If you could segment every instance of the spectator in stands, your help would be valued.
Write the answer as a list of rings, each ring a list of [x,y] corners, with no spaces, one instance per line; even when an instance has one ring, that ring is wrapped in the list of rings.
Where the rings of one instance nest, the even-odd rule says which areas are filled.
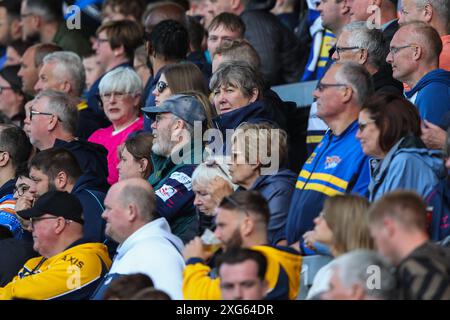
[[[156,25],[165,20],[171,20],[176,21],[180,23],[186,27],[187,22],[186,11],[180,4],[174,2],[168,1],[163,1],[161,2],[153,3],[147,7],[147,9],[143,16],[143,20],[146,33],[151,33]]]
[[[93,83],[87,95],[88,106],[97,114],[105,118],[101,127],[106,127],[111,124],[105,117],[104,113],[99,104],[99,85],[102,79],[106,74],[114,69],[121,67],[132,67],[134,55],[134,50],[142,44],[142,28],[138,23],[128,20],[122,20],[120,21],[110,21],[103,24],[97,29],[96,34],[97,39],[92,47],[95,51],[105,71],[103,75]]]
[[[131,274],[123,275],[111,281],[111,283],[103,296],[103,300],[128,300],[138,292],[144,289],[149,288],[154,288],[154,284],[151,278],[147,275],[143,273],[137,273]]]
[[[440,152],[427,149],[421,140],[420,117],[416,107],[401,96],[390,94],[379,94],[368,101],[362,106],[358,124],[359,128],[356,137],[360,140],[362,149],[365,154],[371,157],[371,180],[369,186],[369,198],[372,202],[386,193],[398,189],[406,189],[413,190],[425,198],[446,175]]]
[[[318,4],[317,9],[320,13],[322,19],[322,23],[325,28],[330,30],[334,35],[337,39],[341,33],[344,26],[350,22],[350,10],[347,3],[347,0],[321,0],[319,6]]]
[[[220,116],[215,119],[216,124],[225,138],[227,129],[234,129],[244,122],[258,123],[263,122],[269,122],[278,125],[273,115],[272,111],[264,102],[260,100],[264,86],[262,77],[260,73],[252,68],[247,62],[241,61],[228,61],[221,64],[217,71],[213,75],[210,82],[210,88],[213,94],[214,105],[219,112]]]
[[[68,94],[77,100],[78,118],[76,136],[85,140],[102,124],[100,119],[96,120],[93,110],[88,108],[87,103],[81,99],[85,85],[85,73],[83,64],[81,58],[75,53],[67,51],[60,51],[48,54],[44,57],[42,65],[39,71],[39,77],[34,89],[37,92],[50,89]]]
[[[15,213],[15,206],[14,191],[17,175],[16,177],[16,172],[19,167],[28,161],[32,148],[24,131],[21,129],[13,125],[2,124],[0,127],[0,148],[1,152],[0,163],[0,219],[3,220],[9,221],[10,230],[14,237],[18,239],[22,238],[23,233],[18,219]]]
[[[414,21],[422,21],[433,27],[438,33],[441,38],[443,46],[439,59],[439,68],[450,71],[450,30],[449,28],[450,6],[447,0],[402,0],[401,4],[402,6],[399,22],[401,24]]]
[[[69,30],[66,25],[63,15],[62,5],[61,1],[55,0],[22,0],[21,10],[20,15],[23,35],[22,36],[24,40],[39,40],[43,43],[54,43],[65,50],[74,52],[81,56],[89,51],[90,47],[88,40],[83,37],[77,30]]]
[[[159,105],[169,97],[175,94],[178,94],[187,91],[197,91],[207,96],[210,95],[202,73],[198,67],[194,64],[189,62],[182,62],[166,65],[161,70],[160,77],[153,92],[155,104],[157,106]]]
[[[8,66],[0,69],[0,111],[4,113],[13,123],[22,128],[25,117],[25,113],[24,106],[27,101],[27,98],[25,94],[22,90],[22,83],[21,78],[17,76],[20,66]]]
[[[145,180],[138,178],[133,178],[121,181],[111,187],[105,200],[106,208],[102,216],[107,221],[106,234],[120,244],[116,257],[110,271],[102,280],[92,298],[97,299],[102,299],[112,280],[120,276],[129,274],[142,273],[148,276],[153,280],[155,288],[164,290],[174,299],[182,299],[181,289],[184,264],[183,258],[180,253],[183,247],[181,240],[172,234],[166,219],[154,215],[156,203],[153,189]]]
[[[212,68],[213,74],[219,68],[220,64],[226,61],[237,61],[239,60],[248,62],[255,70],[261,70],[261,62],[258,54],[252,46],[247,40],[243,39],[244,40],[236,40],[229,43],[227,42],[221,45],[216,48],[214,56],[212,58]]]
[[[147,52],[153,71],[153,77],[150,78],[146,86],[148,96],[144,103],[145,107],[151,107],[155,106],[155,97],[152,93],[155,89],[160,79],[163,67],[171,63],[177,63],[187,58],[186,57],[189,49],[189,41],[188,32],[184,25],[179,22],[172,20],[166,20],[157,24],[152,30],[150,34],[146,32],[145,36]],[[151,121],[146,116],[144,127],[146,131],[151,131]]]
[[[345,254],[335,259],[332,263],[331,283],[330,290],[321,295],[321,298],[327,300],[391,300],[397,298],[396,291],[396,280],[390,264],[380,256],[374,252],[366,250],[356,250]],[[372,284],[371,279],[374,275],[374,270],[377,270],[378,279],[378,286],[373,285],[369,286],[368,284]]]
[[[354,193],[365,194],[370,180],[368,159],[363,153],[360,145],[355,136],[358,129],[357,121],[360,108],[373,91],[373,87],[370,75],[363,67],[354,63],[334,63],[319,83],[313,95],[317,100],[318,116],[329,126],[329,130],[304,165],[300,172],[289,210],[287,225],[287,235],[288,245],[300,240],[305,232],[313,228],[313,219],[319,215],[326,198],[337,194]]]
[[[195,195],[194,204],[199,214],[199,228],[197,235],[201,236],[206,229],[215,230],[215,225],[214,221],[216,214],[216,210],[222,199],[232,193],[238,187],[231,180],[229,169],[224,157],[217,156],[212,158],[208,159],[197,166],[192,175],[192,188]]]
[[[345,26],[337,41],[336,50],[332,56],[333,60],[342,62],[347,61],[352,61],[362,65],[371,75],[374,85],[375,92],[390,92],[399,94],[403,94],[403,87],[402,83],[392,78],[392,71],[385,61],[388,52],[387,45],[380,30],[367,28],[366,22],[360,21],[352,22]],[[391,0],[384,0],[388,2]]]
[[[139,23],[145,8],[145,0],[104,0],[102,7],[102,22],[124,20],[132,20]]]
[[[263,253],[253,250],[241,248],[231,249],[221,256],[218,268],[220,280],[221,296],[222,300],[263,300],[267,294],[268,288],[268,284],[265,277],[267,268],[267,260]]]
[[[22,39],[19,39],[12,41],[7,45],[6,50],[6,60],[3,66],[4,67],[11,65],[20,65],[20,62],[21,58],[26,50],[34,44],[35,44],[35,42],[29,41],[22,41]]]
[[[151,151],[153,143],[153,135],[148,133],[143,132],[133,136],[129,136],[123,144],[119,146],[118,150],[119,154],[119,161],[117,168],[119,176],[119,180],[123,180],[131,178],[135,178],[139,177],[147,180],[153,171],[153,164],[151,158]]]
[[[33,96],[37,93],[34,89],[36,82],[37,84],[39,72],[43,62],[44,57],[48,54],[54,52],[58,51],[62,51],[62,48],[54,44],[50,43],[41,43],[36,45],[32,46],[26,50],[22,57],[21,62],[21,68],[17,74],[22,80],[22,91],[31,96]]]
[[[142,45],[135,50],[135,54],[133,63],[133,67],[136,72],[139,76],[140,77],[143,84],[147,84],[149,79],[152,75],[152,70],[149,65],[146,50],[144,45]]]
[[[189,95],[194,97],[201,103],[203,107],[205,112],[206,120],[204,120],[203,126],[208,129],[218,129],[213,121],[218,115],[218,112],[211,102],[208,96],[199,91],[187,90],[180,93],[181,94]]]
[[[157,202],[156,209],[159,215],[167,219],[171,227],[172,232],[186,242],[194,237],[198,229],[198,220],[193,203],[194,197],[191,177],[196,165],[193,159],[202,159],[202,148],[194,148],[194,128],[195,122],[203,122],[206,118],[204,108],[200,101],[193,96],[179,94],[171,97],[157,107],[144,107],[144,112],[156,115],[155,120],[152,124],[154,139],[152,149],[152,159],[155,166],[154,171],[148,180],[155,190]]]
[[[76,196],[80,202],[83,208],[83,216],[84,222],[83,233],[85,238],[97,242],[102,242],[105,240],[104,233],[105,223],[100,217],[104,209],[103,202],[106,195],[102,190],[102,187],[94,176],[87,174],[83,175],[80,167],[76,159],[69,151],[62,148],[53,148],[39,152],[30,161],[30,177],[35,183],[36,194],[33,196],[38,198],[47,192],[55,190],[68,192]]]
[[[267,245],[267,229],[270,213],[266,200],[257,191],[240,191],[222,199],[217,211],[215,235],[221,242],[225,252],[235,247],[249,248],[263,253],[268,261],[268,269],[265,275],[268,288],[267,299],[296,299],[300,282],[301,256],[291,248],[279,246],[275,247]],[[211,272],[217,272],[204,263],[212,254],[206,252],[201,239],[197,237],[186,246],[183,254],[186,261],[186,266],[183,276],[183,289],[184,299],[201,299],[214,300],[221,299],[220,283],[221,277],[211,278]]]
[[[119,162],[117,148],[125,141],[130,133],[143,129],[143,119],[140,115],[139,103],[142,90],[142,84],[140,79],[136,72],[129,68],[120,67],[113,70],[106,74],[102,79],[99,86],[101,99],[103,104],[103,109],[108,119],[113,124],[106,128],[97,129],[87,140],[102,145],[108,150],[108,183],[111,185],[118,181],[118,173],[117,166]]]
[[[374,1],[366,0],[346,0],[348,6],[350,11],[350,22],[358,21],[370,24],[373,28],[381,31],[386,42],[389,44],[393,36],[399,27],[397,16],[397,12],[398,0],[378,0]]]
[[[208,33],[207,46],[211,61],[212,61],[218,47],[228,44],[232,43],[234,40],[243,39],[245,31],[245,25],[241,18],[233,13],[223,12],[215,17],[210,24],[208,28]]]
[[[450,99],[450,72],[438,68],[438,63],[439,55],[442,49],[442,43],[438,33],[432,27],[420,22],[404,23],[395,34],[390,45],[390,52],[387,57],[387,62],[392,65],[394,78],[407,84],[410,90],[405,92],[406,97],[418,108],[421,118],[438,125],[444,125],[442,122],[443,116],[450,111],[450,106],[448,102]]]
[[[374,204],[369,212],[371,233],[380,254],[389,259],[397,268],[396,273],[400,299],[425,300],[450,300],[450,249],[430,242],[426,229],[426,219],[427,215],[426,205],[420,197],[414,193],[403,191],[397,191],[385,195]]]
[[[83,65],[85,72],[86,79],[85,80],[85,95],[88,92],[96,80],[100,78],[104,73],[105,71],[101,62],[97,55],[92,51],[83,57]]]
[[[272,13],[276,15],[279,20],[287,27],[293,32],[299,24],[299,11],[298,13],[299,2],[295,0],[276,0],[275,5],[271,11]]]
[[[296,174],[290,170],[286,168],[287,158],[287,136],[285,132],[266,123],[253,124],[249,123],[244,123],[237,127],[232,137],[232,146],[230,171],[232,182],[238,184],[241,189],[259,191],[269,204],[270,216],[268,227],[268,243],[272,245],[286,245],[286,221],[292,194],[295,188],[296,178]]]
[[[244,36],[253,46],[259,54],[264,69],[262,71],[265,80],[270,86],[274,85],[299,81],[301,70],[301,59],[299,59],[301,48],[294,34],[277,19],[270,11],[275,3],[271,2],[258,2],[242,0],[231,2],[227,0],[209,0],[211,10],[216,16],[223,12],[228,12],[239,16],[245,24],[245,32]]]
[[[204,76],[208,81],[211,76],[211,65],[208,61],[204,52],[207,48],[207,32],[201,24],[197,19],[191,16],[187,16],[187,28],[189,35],[189,40],[190,44],[189,49],[189,53],[186,59],[196,64],[202,72]]]
[[[324,204],[324,207],[320,215],[314,219],[314,230],[306,232],[304,236],[306,246],[312,249],[318,248],[320,244],[327,246],[332,256],[336,258],[348,252],[358,249],[373,249],[373,244],[370,236],[367,211],[369,207],[369,203],[367,199],[357,195],[337,195],[327,199]],[[332,270],[332,262],[325,265],[319,270],[314,278],[312,286],[308,292],[307,299],[313,299],[318,295],[330,289],[330,281]]]
[[[2,23],[2,28],[0,31],[0,69],[6,61],[7,57],[6,47],[12,42],[18,40],[22,39],[22,29],[20,23],[20,12],[21,2],[17,0],[5,0],[0,2],[0,20]]]
[[[83,232],[82,206],[76,197],[66,192],[52,191],[40,197],[31,209],[17,212],[22,218],[30,220],[30,230],[33,234],[34,248],[42,256],[28,260],[15,278],[8,284],[0,289],[0,299],[22,299],[41,300],[56,299],[77,300],[89,298],[101,278],[108,270],[111,264],[106,248],[103,244],[90,242],[82,238]],[[73,272],[66,272],[70,269],[80,273],[77,281],[73,282]],[[73,259],[67,259],[68,255]]]
[[[25,130],[29,130],[28,135],[33,146],[42,151],[54,147],[62,147],[72,152],[76,158],[83,172],[92,174],[98,179],[98,183],[104,185],[104,192],[108,188],[106,178],[108,176],[107,155],[107,150],[101,145],[80,140],[75,135],[78,118],[77,101],[73,98],[64,93],[51,90],[44,90],[39,93],[31,103],[28,115],[25,119]]]

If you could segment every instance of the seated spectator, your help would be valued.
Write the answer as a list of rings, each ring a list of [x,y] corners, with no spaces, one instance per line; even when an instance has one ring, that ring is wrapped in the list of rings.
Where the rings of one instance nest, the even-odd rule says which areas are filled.
[[[287,137],[285,132],[265,123],[256,124],[244,123],[237,127],[232,137],[232,146],[230,171],[232,182],[238,184],[241,189],[259,191],[269,204],[270,216],[268,228],[268,243],[272,245],[286,245],[286,237],[285,233],[287,217],[289,211],[290,201],[295,188],[296,178],[296,174],[286,168],[287,156]]]
[[[202,122],[207,119],[203,105],[200,101],[193,96],[178,94],[169,98],[157,107],[145,107],[144,111],[151,114],[156,114],[155,120],[152,124],[154,139],[152,149],[152,160],[154,164],[154,171],[148,180],[155,190],[157,198],[156,210],[158,215],[167,219],[173,233],[182,239],[185,243],[194,237],[198,229],[198,220],[193,202],[194,198],[191,176],[196,167],[194,159],[202,159],[203,148],[194,148],[194,128],[195,122]]]
[[[23,0],[21,8],[21,19],[23,38],[25,40],[39,40],[43,43],[54,43],[65,50],[74,52],[81,56],[89,51],[90,46],[88,41],[78,30],[69,30],[66,25],[63,15],[62,4],[59,0]]]
[[[397,191],[385,195],[373,204],[369,212],[370,224],[370,231],[379,253],[387,258],[396,268],[396,276],[399,289],[399,298],[409,300],[450,300],[450,249],[430,242],[426,229],[426,220],[427,214],[426,205],[417,194],[404,191]]]
[[[144,45],[142,45],[135,50],[133,65],[134,69],[141,79],[142,83],[143,84],[147,85],[149,81],[148,81],[152,75],[152,71],[151,67],[148,62],[148,59],[146,50]],[[148,93],[145,91],[149,89],[145,85],[143,95],[148,96]]]
[[[27,49],[36,43],[32,41],[22,41],[21,39],[17,39],[13,41],[12,41],[7,45],[6,50],[6,61],[3,67],[10,66],[15,66],[20,65],[21,59]]]
[[[132,20],[136,22],[140,22],[142,14],[145,8],[145,2],[147,1],[141,0],[104,0],[102,7],[102,22],[125,20]]]
[[[156,205],[155,196],[151,187],[145,180],[138,178],[133,178],[119,182],[111,187],[106,197],[105,202],[106,209],[102,216],[107,221],[106,234],[119,243],[117,254],[109,273],[103,278],[92,299],[104,299],[104,294],[111,284],[111,281],[123,275],[142,273],[150,277],[154,283],[155,288],[166,291],[174,299],[182,299],[181,289],[184,264],[183,258],[180,253],[183,247],[182,241],[171,233],[170,227],[165,218],[159,218],[153,214]]]
[[[119,180],[123,180],[131,178],[142,178],[147,180],[153,171],[153,164],[151,158],[151,151],[153,143],[153,135],[143,132],[133,136],[129,136],[125,142],[118,147],[119,157],[119,161],[117,168],[119,176]]]
[[[320,213],[326,198],[339,194],[357,193],[365,196],[370,181],[369,160],[364,154],[355,136],[358,129],[357,121],[360,108],[373,91],[373,85],[368,72],[360,65],[350,62],[333,64],[319,83],[313,95],[317,99],[318,115],[330,127],[323,139],[303,166],[299,174],[295,190],[292,198],[286,226],[286,236],[289,245],[300,240],[305,232],[313,228],[313,221]]]
[[[219,204],[224,197],[232,193],[237,187],[231,180],[229,172],[229,168],[223,157],[214,157],[199,164],[192,174],[192,188],[195,195],[193,204],[194,204],[199,214],[199,230],[197,235],[201,236],[206,229],[214,230],[215,228],[214,220],[216,215],[216,210]]]
[[[188,62],[180,62],[182,63],[171,64],[167,65],[161,69],[159,81],[157,83],[155,88],[152,93],[154,96],[155,105],[158,106],[169,97],[175,94],[178,94],[187,91],[196,91],[208,96],[209,92],[203,76],[199,68],[195,64]]]
[[[189,36],[189,52],[186,58],[186,60],[193,63],[201,70],[204,77],[208,83],[211,76],[211,64],[207,60],[205,53],[206,48],[207,44],[207,33],[202,25],[196,18],[191,16],[187,16],[187,28]]]
[[[13,236],[18,239],[22,238],[23,232],[19,221],[16,215],[15,206],[14,190],[17,176],[16,175],[18,168],[28,161],[31,154],[32,149],[25,132],[21,129],[13,125],[8,125],[2,124],[0,127],[0,148],[2,156],[0,160],[0,219],[4,221],[9,221],[8,225]]]
[[[212,58],[212,71],[216,72],[219,67],[223,62],[228,61],[245,61],[249,63],[255,70],[261,70],[261,62],[258,54],[252,46],[247,40],[243,39],[244,40],[235,40],[231,42],[226,42],[217,47],[214,55]]]
[[[86,242],[82,239],[83,229],[82,206],[76,197],[66,192],[51,191],[39,198],[31,209],[17,212],[22,218],[30,220],[30,230],[33,234],[34,248],[42,256],[28,260],[15,278],[5,286],[0,289],[0,300],[18,299],[41,300],[59,299],[68,300],[78,300],[88,298],[98,284],[102,276],[108,272],[111,262],[108,256],[107,249],[103,244]],[[77,281],[73,281],[73,271],[78,272],[80,276]],[[73,259],[66,259],[69,255]]]
[[[3,30],[2,28],[0,39],[0,69],[4,67],[8,57],[7,48],[8,44],[17,41],[21,42],[22,34],[21,18],[20,15],[21,1],[11,0],[4,0],[0,2],[0,19],[2,23]]]
[[[221,296],[223,300],[263,300],[268,292],[268,284],[265,278],[267,267],[267,260],[263,253],[254,250],[237,248],[239,249],[231,249],[221,256],[218,267],[220,280]]]
[[[260,99],[263,88],[263,80],[259,72],[253,69],[247,62],[241,61],[228,61],[221,64],[217,71],[213,75],[210,82],[210,88],[213,94],[213,98],[214,104],[220,115],[215,121],[223,136],[226,137],[226,129],[236,129],[241,123],[246,122],[254,123],[267,122],[277,124],[274,119],[271,110]]]
[[[396,280],[390,264],[380,256],[374,252],[366,250],[355,250],[347,253],[335,259],[331,264],[330,290],[322,294],[320,298],[326,300],[389,300],[396,299]],[[372,284],[371,279],[374,275],[375,269],[378,276],[378,286],[368,286]]]
[[[267,245],[267,229],[270,213],[266,200],[256,191],[240,191],[222,199],[217,210],[215,235],[220,241],[225,252],[235,247],[248,248],[263,253],[268,262],[268,269],[265,274],[268,290],[266,299],[296,299],[300,283],[301,257],[295,250],[287,247]],[[218,270],[211,270],[210,266],[206,265],[206,260],[213,254],[204,250],[204,245],[198,236],[185,247],[183,254],[186,261],[186,266],[183,276],[183,291],[184,299],[218,300],[222,298],[220,288],[221,278],[211,276],[216,274]]]
[[[105,73],[93,83],[89,91],[86,96],[88,105],[98,116],[103,118],[102,127],[106,127],[110,125],[109,121],[106,118],[99,101],[100,94],[99,91],[99,85],[102,79],[106,74],[114,69],[121,67],[131,68],[133,62],[134,50],[142,44],[142,27],[136,22],[128,20],[121,20],[119,21],[109,21],[102,24],[96,31],[96,40],[92,47],[101,63]]]
[[[22,90],[22,83],[21,78],[17,76],[20,66],[8,66],[0,69],[0,111],[4,113],[14,124],[22,128],[25,117],[24,105],[27,102],[27,98],[25,94]]]
[[[450,31],[448,28],[450,13],[450,7],[445,0],[429,0],[425,3],[421,0],[401,0],[401,15],[399,21],[400,24],[402,24],[414,21],[421,21],[426,23],[435,29],[441,38],[443,46],[439,59],[439,67],[450,72]]]
[[[306,246],[313,250],[321,244],[325,245],[329,249],[332,256],[336,258],[348,252],[358,249],[372,249],[373,245],[369,232],[367,211],[369,207],[369,203],[367,199],[356,195],[338,195],[328,198],[325,202],[324,207],[320,215],[314,219],[315,226],[313,231],[306,232],[304,236]],[[311,299],[324,292],[328,291],[330,287],[331,270],[332,264],[330,263],[321,268],[317,273],[314,279],[312,286],[308,292],[307,299]]]
[[[87,93],[90,89],[94,83],[96,81],[103,75],[105,71],[103,66],[100,60],[96,54],[94,53],[96,52],[91,52],[84,56],[82,60],[85,73],[85,91],[86,95]]]
[[[375,92],[389,92],[401,95],[403,91],[403,87],[402,83],[392,78],[392,69],[385,62],[388,51],[387,45],[382,33],[379,29],[371,29],[367,28],[366,21],[358,21],[346,25],[339,37],[336,44],[336,49],[332,56],[333,60],[342,62],[347,61],[352,61],[362,65],[371,75],[374,85]]]
[[[104,76],[101,81],[99,86],[101,99],[103,104],[103,109],[108,119],[113,124],[106,128],[102,128],[97,130],[89,137],[88,141],[102,145],[108,150],[108,177],[107,181],[111,185],[118,181],[118,173],[117,166],[119,162],[117,149],[119,145],[123,143],[131,132],[143,129],[143,119],[140,115],[139,103],[142,90],[142,84],[138,75],[131,68],[116,68]]]
[[[359,127],[356,137],[359,139],[363,153],[373,158],[370,161],[371,179],[368,190],[370,201],[378,199],[385,193],[399,189],[406,189],[413,190],[425,198],[441,180],[445,180],[446,172],[441,158],[442,154],[438,151],[428,149],[420,139],[421,132],[420,125],[420,117],[416,107],[411,103],[402,97],[394,94],[378,94],[363,105],[359,117]]]
[[[436,30],[424,23],[416,22],[403,24],[395,34],[390,44],[390,52],[387,57],[386,61],[392,65],[394,78],[405,83],[409,88],[405,95],[417,108],[422,119],[424,119],[437,125],[445,125],[442,120],[444,115],[450,111],[450,76],[450,72],[438,68],[439,62],[439,55],[442,49],[442,42]]]
[[[71,152],[62,148],[53,148],[39,152],[31,159],[29,164],[30,172],[30,177],[35,183],[36,194],[33,197],[38,198],[49,191],[55,190],[68,192],[76,196],[80,202],[83,208],[83,213],[84,225],[83,230],[84,238],[97,242],[103,242],[105,238],[104,234],[105,224],[101,217],[104,208],[103,203],[105,196],[105,192],[102,192],[103,186],[98,184],[96,177],[89,174],[83,174],[77,160]]]
[[[138,292],[144,289],[150,288],[154,288],[154,284],[152,280],[148,275],[141,273],[131,274],[123,275],[111,281],[111,283],[103,296],[103,300],[128,300]]]
[[[26,111],[29,115],[25,118],[24,129],[28,133],[30,140],[34,147],[42,151],[54,147],[62,147],[72,152],[76,158],[83,172],[91,174],[97,178],[99,184],[103,184],[106,192],[108,171],[106,155],[108,151],[101,145],[80,140],[75,135],[78,119],[77,100],[65,93],[52,90],[44,90],[39,93],[31,103],[26,105]]]
[[[101,119],[92,110],[88,108],[86,101],[81,99],[85,85],[85,73],[81,58],[73,52],[65,51],[61,51],[51,53],[45,56],[41,67],[39,71],[39,77],[34,89],[38,93],[43,90],[52,89],[56,91],[63,92],[73,97],[77,101],[78,117],[76,136],[81,139],[86,140],[94,131],[98,129],[101,124]]]
[[[40,43],[35,45],[28,48],[24,53],[21,59],[21,65],[20,69],[17,74],[21,78],[22,82],[22,91],[30,96],[35,96],[37,92],[34,89],[35,86],[38,80],[39,72],[43,62],[44,57],[48,54],[54,52],[64,50],[60,47],[52,43]]]

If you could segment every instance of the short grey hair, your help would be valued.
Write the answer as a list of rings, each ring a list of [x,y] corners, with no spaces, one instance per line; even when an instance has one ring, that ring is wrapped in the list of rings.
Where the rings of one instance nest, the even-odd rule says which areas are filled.
[[[335,75],[335,79],[340,83],[342,83],[351,86],[355,94],[357,103],[362,106],[368,98],[372,95],[374,91],[374,87],[372,78],[368,71],[362,66],[354,62],[337,62],[333,65],[339,68]]]
[[[45,22],[62,21],[63,17],[62,6],[61,7],[61,14],[55,14],[59,11],[54,10],[50,10],[49,5],[49,4],[45,2],[48,0],[25,0],[28,10],[32,13],[41,17]]]
[[[235,191],[237,189],[237,185],[233,184],[231,180],[231,177],[227,163],[224,156],[216,156],[208,159],[204,162],[198,165],[194,171],[192,175],[192,184],[206,186],[217,177],[224,179]]]
[[[342,255],[331,262],[331,267],[337,274],[344,287],[349,288],[358,283],[364,290],[367,296],[377,299],[390,299],[395,298],[396,290],[396,280],[393,267],[381,256],[377,252],[366,250],[355,250]],[[374,285],[379,279],[378,286]],[[373,277],[379,275],[377,279]],[[372,283],[372,279],[377,280]],[[373,283],[373,287],[368,285]]]
[[[73,93],[78,97],[82,95],[85,84],[85,72],[83,64],[81,59],[76,53],[68,51],[58,51],[49,54],[44,57],[43,62],[45,64],[49,63],[56,64],[56,66],[53,72],[57,77],[62,78],[70,83],[73,89]]]
[[[36,95],[35,100],[43,98],[48,98],[48,103],[46,106],[46,112],[52,113],[56,115],[61,122],[63,130],[73,135],[75,135],[77,128],[78,121],[78,117],[77,100],[66,93],[50,89],[48,90],[44,90],[40,92]]]
[[[368,52],[368,62],[376,68],[380,68],[385,62],[386,57],[388,53],[387,45],[384,39],[382,32],[378,29],[370,29],[366,27],[366,22],[362,21],[357,21],[347,24],[343,29],[343,31],[349,32],[348,45],[350,47],[357,47],[361,49],[366,49]]]
[[[99,90],[100,94],[115,92],[122,92],[134,95],[142,93],[142,82],[139,76],[133,69],[125,67],[119,67],[107,73],[102,79],[99,84]]]
[[[447,0],[414,0],[416,7],[420,9],[424,8],[427,4],[430,4],[439,17],[441,18],[447,27],[447,32],[449,32],[449,25],[448,27],[450,12],[450,2]]]
[[[238,60],[240,61],[227,61],[223,62],[212,76],[210,83],[210,88],[212,92],[221,86],[231,86],[237,88],[242,91],[243,95],[247,98],[253,96],[254,89],[258,89],[260,95],[264,86],[262,77],[259,71],[255,70],[248,62]]]
[[[139,209],[142,221],[147,222],[152,221],[154,217],[154,213],[156,206],[156,200],[154,192],[150,191],[143,187],[138,185],[130,184],[126,184],[123,188],[120,193],[120,201],[123,208],[127,207],[129,204],[134,203]]]

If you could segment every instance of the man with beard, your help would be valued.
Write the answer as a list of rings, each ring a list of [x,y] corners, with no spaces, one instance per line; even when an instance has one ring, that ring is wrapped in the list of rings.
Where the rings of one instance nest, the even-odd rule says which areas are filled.
[[[237,247],[248,248],[263,253],[268,262],[265,277],[268,287],[266,299],[270,300],[279,299],[296,299],[300,283],[301,257],[293,248],[278,246],[267,246],[267,229],[270,213],[266,200],[257,191],[240,191],[232,194],[222,200],[217,210],[215,235],[220,241],[225,252]],[[221,281],[220,277],[212,278],[211,274],[216,273],[205,262],[212,254],[206,252],[201,239],[197,237],[185,247],[183,254],[186,261],[186,267],[183,274],[183,291],[184,299],[195,299],[216,300],[221,299],[220,285]]]
[[[151,115],[156,114],[155,119],[152,124],[154,139],[152,149],[152,159],[154,166],[154,171],[148,180],[155,190],[157,201],[156,210],[159,215],[167,219],[174,234],[181,238],[185,244],[194,237],[198,229],[198,219],[193,203],[195,195],[192,189],[192,182],[191,177],[196,166],[195,162],[201,162],[202,148],[194,148],[194,123],[203,122],[206,118],[205,110],[201,102],[191,95],[177,94],[166,100],[157,107],[146,107],[141,110]],[[197,145],[201,145],[202,141],[197,141]]]

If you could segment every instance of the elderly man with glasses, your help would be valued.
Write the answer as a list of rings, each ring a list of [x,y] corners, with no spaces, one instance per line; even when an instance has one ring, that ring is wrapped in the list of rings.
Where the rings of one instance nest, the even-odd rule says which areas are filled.
[[[75,300],[86,299],[92,294],[102,276],[107,273],[111,265],[106,246],[100,243],[89,242],[83,239],[83,211],[79,200],[73,195],[66,192],[56,191],[51,191],[40,197],[32,208],[17,212],[21,217],[30,221],[29,229],[33,236],[34,243],[33,247],[41,256],[28,260],[12,281],[0,289],[0,299],[4,300],[15,299],[30,299],[34,300],[55,299]]]

